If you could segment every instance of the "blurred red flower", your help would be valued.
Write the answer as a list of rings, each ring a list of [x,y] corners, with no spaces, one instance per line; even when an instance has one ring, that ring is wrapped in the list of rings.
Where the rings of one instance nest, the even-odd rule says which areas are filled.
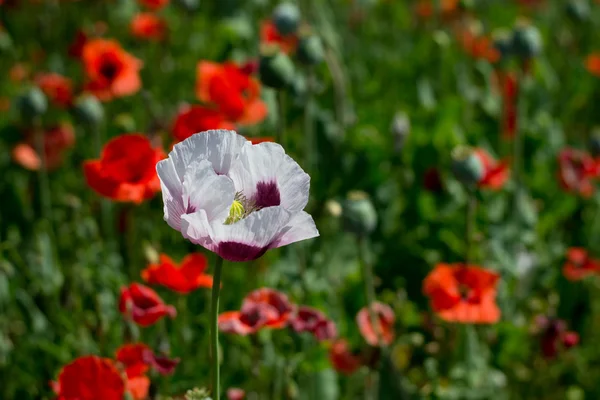
[[[567,325],[564,320],[552,318],[547,318],[542,316],[542,317],[538,319],[539,328],[543,329],[540,343],[543,356],[547,359],[551,359],[555,358],[559,351],[576,346],[579,342],[579,333],[572,331],[567,331]]]
[[[164,286],[173,291],[184,294],[189,293],[194,290],[202,287],[207,288],[212,288],[213,277],[204,273],[208,267],[206,257],[200,253],[195,253],[187,256],[183,259],[180,266],[176,265],[171,258],[164,254],[160,254],[160,260],[158,264],[150,264],[141,274],[143,280],[149,284],[155,284]]]
[[[101,195],[116,201],[140,203],[144,200],[150,199],[156,192],[160,191],[160,182],[155,170],[156,163],[166,156],[161,148],[154,148],[148,138],[141,134],[124,134],[109,141],[105,146],[99,160],[87,160],[83,165],[86,181],[91,188]]]
[[[274,313],[268,313],[269,317],[266,322],[265,325],[271,328],[281,328],[286,327],[293,314],[294,306],[289,302],[288,298],[285,294],[273,289],[263,287],[252,292],[246,296],[242,304],[241,312],[244,313],[246,309],[256,306],[266,309],[274,311]]]
[[[78,30],[75,35],[75,37],[69,46],[68,51],[69,56],[76,58],[81,58],[83,51],[83,49],[88,39],[87,35],[83,30]]]
[[[270,20],[266,20],[261,22],[260,31],[260,42],[267,44],[277,44],[282,52],[288,54],[293,52],[296,50],[298,43],[298,38],[295,34],[287,35],[282,35],[277,29],[274,23]]]
[[[591,197],[594,192],[594,184],[593,180],[599,176],[600,172],[600,166],[589,153],[570,148],[566,148],[561,151],[558,156],[559,166],[559,178],[561,186],[565,191],[570,192],[577,193],[584,197]]]
[[[169,0],[138,0],[138,3],[150,9],[155,11],[160,9],[167,5],[169,2]]]
[[[229,388],[227,391],[227,399],[230,400],[244,400],[245,398],[245,392],[243,389],[237,388]]]
[[[95,356],[84,356],[77,359],[64,367],[59,374],[58,381],[52,384],[53,388],[58,396],[56,400],[122,400],[125,393],[125,384],[121,374],[114,364],[112,360]]]
[[[482,177],[478,184],[479,187],[493,190],[497,190],[501,189],[509,178],[509,169],[507,161],[497,161],[488,153],[484,149],[478,148],[475,151],[475,155],[479,158],[483,166],[483,170],[484,172]]]
[[[585,62],[585,66],[589,73],[590,73],[595,76],[600,77],[600,53],[595,53],[591,54],[587,57]]]
[[[141,83],[139,72],[142,66],[142,62],[124,50],[117,41],[104,39],[92,39],[86,41],[82,50],[82,58],[87,78],[86,90],[91,92],[102,101],[107,101],[119,97],[131,95],[137,92],[141,87]]]
[[[600,273],[600,260],[592,259],[589,254],[584,248],[573,247],[568,249],[567,254],[567,259],[563,267],[563,274],[568,280],[575,281],[580,280],[591,275]]]
[[[62,164],[65,151],[72,147],[75,142],[75,134],[72,125],[65,123],[60,124],[60,125],[46,129],[43,133],[44,149],[46,161],[46,165],[48,170],[56,169]],[[30,170],[38,170],[41,166],[41,158],[36,149],[34,133],[30,131],[26,133],[26,139],[15,146],[12,151],[12,157],[14,161],[23,167]]]
[[[253,144],[257,144],[265,142],[274,142],[274,138],[272,137],[246,137],[247,141],[248,140]]]
[[[258,123],[264,120],[267,114],[266,104],[260,98],[260,85],[259,81],[245,73],[236,65],[229,62],[222,64],[206,61],[200,61],[197,66],[197,73],[196,94],[200,101],[215,105],[228,121],[241,125],[250,125]]]
[[[177,141],[182,141],[196,133],[214,129],[235,129],[235,125],[227,120],[224,114],[217,110],[197,105],[183,107],[177,115],[173,127],[173,135]]]
[[[496,323],[500,318],[500,310],[496,304],[496,286],[500,276],[496,273],[477,266],[461,264],[442,264],[437,265],[429,274],[424,281],[423,290],[425,294],[429,296],[432,308],[443,320],[451,322],[468,323]]]
[[[173,318],[177,315],[176,309],[172,306],[165,304],[155,291],[148,287],[137,283],[133,283],[128,287],[122,287],[119,305],[119,309],[122,314],[130,318],[139,325],[145,327],[152,325],[160,319],[167,315]]]
[[[35,82],[39,87],[54,104],[61,107],[69,107],[72,103],[73,96],[72,83],[70,79],[55,73],[43,73],[36,76]]]
[[[309,332],[313,334],[317,340],[321,341],[334,339],[337,335],[337,330],[335,324],[330,320],[320,311],[314,308],[306,306],[299,306],[293,318],[289,321],[295,332]]]
[[[144,375],[151,367],[164,375],[172,373],[179,362],[179,359],[172,359],[162,356],[157,356],[147,345],[140,343],[134,344],[127,344],[120,347],[116,353],[116,358],[124,367],[128,378]]]
[[[370,306],[377,319],[377,327],[374,327],[371,320],[368,309],[366,306],[361,309],[356,316],[356,320],[360,333],[368,344],[372,346],[377,346],[381,344],[389,345],[393,341],[395,334],[394,330],[395,316],[391,307],[385,303],[375,302]]]
[[[335,370],[346,375],[350,375],[360,368],[362,364],[360,357],[352,353],[349,348],[348,342],[344,339],[337,339],[331,346],[329,350],[329,359]]]
[[[133,36],[139,39],[151,40],[156,41],[160,41],[165,38],[167,31],[167,25],[164,19],[152,13],[138,13],[133,18],[130,24],[130,31]]]
[[[457,36],[460,43],[464,51],[470,56],[475,59],[484,59],[491,63],[497,62],[500,58],[500,53],[495,47],[492,40],[489,37],[482,34],[478,34],[475,30],[470,27],[459,29]]]

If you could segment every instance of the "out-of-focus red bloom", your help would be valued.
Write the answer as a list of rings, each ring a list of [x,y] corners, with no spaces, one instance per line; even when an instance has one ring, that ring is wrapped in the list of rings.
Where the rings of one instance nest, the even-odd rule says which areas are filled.
[[[437,265],[429,274],[424,281],[424,293],[429,297],[432,308],[443,320],[451,322],[468,323],[496,323],[500,318],[500,310],[496,303],[496,287],[500,276],[496,273],[477,266],[458,264],[442,264]]]
[[[160,319],[167,315],[173,318],[176,316],[176,309],[172,306],[165,304],[155,291],[148,287],[137,283],[133,283],[128,287],[122,287],[119,305],[119,309],[122,314],[130,318],[136,323],[141,326],[146,327],[155,323]]]
[[[296,332],[310,332],[320,341],[329,340],[334,339],[337,335],[337,330],[335,324],[330,320],[320,311],[314,308],[306,306],[299,306],[296,313],[289,323]]]
[[[76,58],[81,58],[83,51],[85,45],[88,40],[87,34],[82,30],[78,30],[75,35],[75,37],[69,46],[68,51],[69,56]]]
[[[247,295],[243,301],[241,310],[243,314],[245,310],[257,305],[263,308],[275,311],[275,313],[268,313],[273,316],[267,320],[265,325],[271,328],[282,328],[286,326],[293,315],[294,307],[289,301],[286,295],[276,290],[269,288],[260,288]]]
[[[458,40],[466,53],[474,59],[484,59],[491,63],[497,62],[500,58],[500,52],[495,47],[492,40],[488,36],[481,34],[477,34],[474,30],[467,27],[468,28],[459,30],[458,35]]]
[[[250,76],[258,72],[259,66],[259,61],[256,59],[250,59],[250,60],[246,62],[240,66],[240,71]]]
[[[152,13],[139,13],[134,16],[130,24],[130,30],[132,35],[137,38],[147,40],[160,41],[165,38],[167,31],[167,25],[164,19]]]
[[[595,76],[600,77],[600,53],[595,53],[591,54],[587,57],[585,62],[585,66],[589,73],[590,73]]]
[[[16,63],[10,68],[9,73],[10,80],[14,82],[21,82],[28,78],[30,73],[30,68],[27,64],[23,63]]]
[[[169,0],[138,0],[138,3],[150,9],[155,11],[160,9],[167,5],[169,2]]]
[[[48,129],[43,132],[44,149],[47,169],[52,170],[58,168],[62,163],[65,151],[74,146],[75,136],[73,126],[67,123],[64,123]],[[30,170],[38,170],[41,166],[41,158],[37,151],[33,132],[27,132],[26,139],[15,146],[12,151],[12,157],[14,161],[23,167]]]
[[[282,52],[288,54],[293,52],[296,50],[298,43],[298,38],[296,34],[288,35],[281,35],[277,29],[274,23],[270,20],[266,20],[261,22],[260,31],[260,42],[267,44],[277,44]]]
[[[166,156],[161,148],[154,148],[148,138],[140,134],[125,134],[110,140],[103,149],[100,160],[87,160],[83,166],[86,179],[89,186],[101,195],[116,201],[140,203],[144,200],[150,199],[156,192],[160,191],[160,182],[155,170],[156,163]]]
[[[243,389],[237,388],[229,388],[227,391],[227,399],[230,400],[244,400],[245,398],[245,392]]]
[[[540,343],[543,356],[548,359],[553,359],[562,350],[568,349],[575,346],[579,343],[579,334],[576,332],[567,330],[567,325],[565,321],[558,319],[548,318],[541,316],[543,317],[537,319],[538,328],[542,328],[542,334]]]
[[[146,400],[148,397],[151,383],[149,378],[143,375],[141,376],[137,376],[127,379],[126,383],[126,387],[127,391],[131,396],[135,400]]]
[[[172,373],[179,362],[179,359],[171,359],[167,357],[156,355],[147,345],[140,343],[135,344],[127,344],[119,348],[116,353],[116,358],[124,367],[128,378],[131,378],[143,375],[152,367],[160,373],[164,375]]]
[[[580,280],[588,276],[600,273],[600,260],[592,259],[587,251],[583,248],[577,248],[573,247],[568,249],[567,254],[567,259],[563,267],[563,275],[569,280],[573,281]]]
[[[443,189],[443,185],[441,177],[439,171],[436,167],[429,167],[425,172],[423,178],[423,184],[425,189],[433,193],[440,193]]]
[[[415,11],[416,15],[424,19],[427,19],[433,16],[435,9],[435,5],[433,0],[420,0],[416,5]],[[440,4],[442,16],[445,18],[451,17],[455,14],[458,9],[459,0],[442,0]]]
[[[265,142],[274,142],[274,138],[272,137],[246,137],[247,141],[248,140],[253,144],[257,144]]]
[[[73,97],[72,84],[71,80],[59,74],[53,73],[44,73],[38,75],[35,80],[39,87],[54,104],[63,107],[68,107],[71,105]]]
[[[259,81],[245,73],[236,65],[229,62],[222,64],[206,61],[200,61],[197,66],[196,96],[202,101],[216,106],[218,110],[225,115],[227,120],[240,125],[250,125],[258,123],[264,120],[267,114],[266,104],[260,98],[260,85]]]
[[[142,62],[124,50],[117,41],[104,39],[92,39],[85,42],[82,51],[82,58],[87,78],[86,90],[91,92],[102,101],[106,101],[116,98],[131,95],[137,92],[141,87],[141,83],[139,72],[142,66]]]
[[[176,265],[171,258],[164,254],[160,254],[160,260],[158,264],[152,264],[142,271],[141,275],[144,281],[150,284],[155,284],[164,286],[178,293],[186,294],[201,287],[208,288],[212,287],[213,277],[205,273],[208,266],[206,257],[200,253],[195,253],[187,256],[183,259],[180,266]]]
[[[501,189],[509,178],[509,169],[508,162],[504,161],[497,162],[488,152],[479,148],[475,150],[475,154],[480,160],[483,166],[484,173],[481,179],[478,183],[479,187],[493,190],[497,190]]]
[[[173,135],[178,141],[182,141],[196,133],[214,129],[235,129],[235,125],[227,120],[224,114],[217,110],[197,105],[186,106],[181,109],[177,115],[173,127]]]
[[[394,328],[395,316],[391,307],[386,304],[378,302],[373,302],[370,307],[376,318],[376,327],[373,326],[368,309],[366,306],[361,309],[356,316],[356,320],[360,333],[368,344],[372,346],[377,346],[381,344],[389,345],[393,341],[395,334]]]
[[[559,178],[561,186],[565,191],[570,192],[577,193],[584,197],[591,197],[594,192],[594,184],[593,180],[599,176],[600,172],[600,164],[588,153],[578,150],[570,148],[566,148],[561,151],[558,156],[559,166]]]
[[[77,359],[64,367],[59,374],[58,381],[52,384],[52,386],[58,396],[56,400],[122,400],[125,393],[125,384],[122,376],[114,364],[112,360],[95,356],[85,356]]]
[[[346,375],[350,375],[360,368],[362,364],[361,358],[351,352],[348,343],[345,339],[337,339],[331,346],[329,350],[329,359],[335,370]]]

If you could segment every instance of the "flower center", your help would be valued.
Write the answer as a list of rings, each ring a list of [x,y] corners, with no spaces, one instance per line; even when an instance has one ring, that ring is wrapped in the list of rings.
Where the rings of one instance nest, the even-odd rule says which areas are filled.
[[[227,218],[224,223],[227,225],[232,224],[240,220],[244,217],[245,213],[245,209],[242,203],[238,200],[234,200],[230,208],[228,217]]]

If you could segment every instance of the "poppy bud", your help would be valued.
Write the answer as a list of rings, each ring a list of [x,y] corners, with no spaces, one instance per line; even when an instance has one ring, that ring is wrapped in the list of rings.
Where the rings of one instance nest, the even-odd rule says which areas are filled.
[[[465,185],[470,186],[476,185],[484,176],[484,167],[480,157],[477,156],[472,148],[465,146],[457,146],[452,152],[452,160],[451,169],[457,180],[458,180]]]
[[[297,50],[297,54],[298,60],[302,63],[309,65],[314,65],[318,64],[322,62],[324,58],[324,50],[322,42],[319,36],[312,34],[308,34],[300,38]]]
[[[283,36],[291,35],[297,32],[300,22],[301,17],[300,15],[300,11],[296,5],[291,3],[286,2],[277,6],[274,11],[272,16],[272,20],[278,32]]]
[[[600,128],[595,128],[592,132],[589,143],[590,154],[591,153],[593,157],[600,157]]]
[[[197,388],[194,388],[194,389],[186,391],[185,398],[187,400],[211,400],[209,393],[206,389],[202,388],[201,389]]]
[[[344,202],[342,215],[345,229],[350,232],[360,235],[366,235],[370,234],[375,230],[377,223],[377,213],[367,193],[360,191],[351,191]]]
[[[98,99],[93,95],[89,94],[85,94],[76,99],[75,104],[74,111],[76,116],[80,121],[81,123],[91,125],[97,125],[103,120],[104,116],[104,110],[102,105]]]
[[[278,45],[267,45],[261,47],[261,54],[259,64],[259,73],[262,83],[275,89],[281,89],[290,85],[294,82],[295,72],[293,63],[287,55],[279,50]]]
[[[541,53],[542,45],[542,39],[538,29],[525,20],[519,20],[516,24],[513,30],[512,46],[515,54],[523,59],[529,59],[539,55]]]
[[[405,112],[397,112],[394,117],[391,126],[391,132],[394,138],[394,147],[396,152],[400,152],[404,146],[405,140],[408,136],[410,132],[411,126],[408,116]]]
[[[512,36],[510,31],[505,29],[497,29],[492,34],[492,39],[494,48],[500,53],[500,60],[504,59],[512,53],[513,49]]]
[[[570,0],[566,5],[566,11],[568,16],[577,22],[582,22],[588,20],[590,15],[590,8],[589,4],[587,0]]]
[[[16,103],[23,120],[29,120],[41,116],[46,112],[48,103],[47,98],[41,90],[37,87],[32,87],[19,96]]]

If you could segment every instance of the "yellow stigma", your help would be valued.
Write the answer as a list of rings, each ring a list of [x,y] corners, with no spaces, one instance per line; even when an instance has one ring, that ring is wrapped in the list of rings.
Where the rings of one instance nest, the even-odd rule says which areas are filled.
[[[224,223],[227,224],[232,224],[240,220],[244,217],[245,213],[245,211],[244,207],[240,201],[236,200],[234,200],[230,208],[229,215],[225,221]]]

